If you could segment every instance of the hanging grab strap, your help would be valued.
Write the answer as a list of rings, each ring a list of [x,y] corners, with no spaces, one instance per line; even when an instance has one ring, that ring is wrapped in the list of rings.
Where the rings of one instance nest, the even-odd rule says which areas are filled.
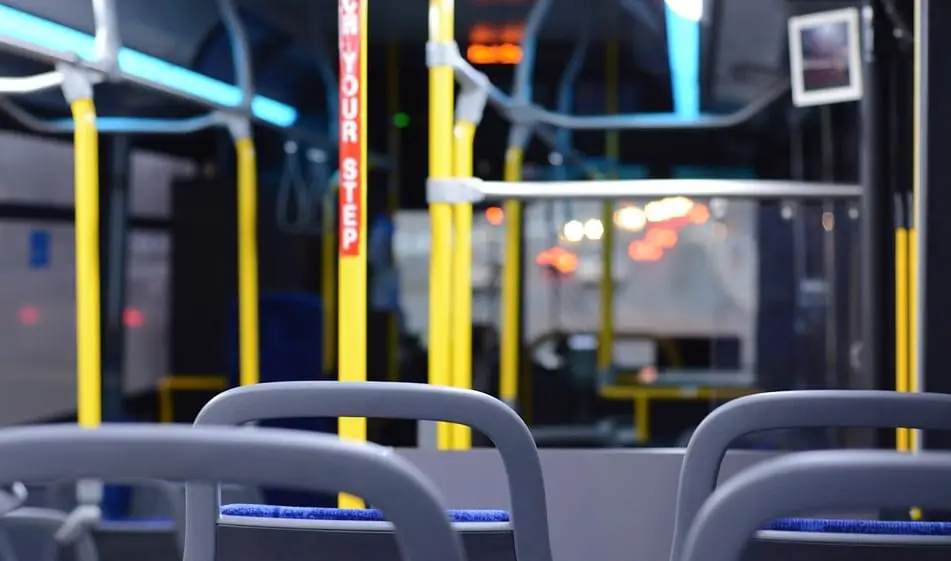
[[[295,234],[318,235],[321,231],[321,206],[328,182],[328,156],[326,152],[316,149],[304,149],[295,142],[289,141],[284,144],[285,158],[284,167],[279,185],[276,203],[278,225],[285,232]],[[302,154],[306,162],[304,166],[300,165]]]

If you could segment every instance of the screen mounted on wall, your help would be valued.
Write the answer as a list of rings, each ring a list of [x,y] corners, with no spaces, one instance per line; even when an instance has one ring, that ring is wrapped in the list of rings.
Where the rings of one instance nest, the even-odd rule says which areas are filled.
[[[860,14],[858,8],[848,8],[839,10],[827,11],[789,18],[790,66],[794,105],[802,107],[856,101],[862,97],[861,42],[859,23]]]

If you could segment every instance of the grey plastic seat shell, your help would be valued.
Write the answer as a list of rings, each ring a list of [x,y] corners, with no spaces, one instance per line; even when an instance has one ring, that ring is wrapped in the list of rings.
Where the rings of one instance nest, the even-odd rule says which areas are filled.
[[[279,382],[234,388],[216,396],[200,411],[195,421],[195,425],[240,425],[248,422],[291,417],[332,417],[349,416],[444,421],[467,425],[485,434],[499,450],[508,480],[516,557],[521,561],[552,561],[543,474],[535,443],[529,430],[517,413],[498,399],[477,391],[419,384],[391,382],[357,382],[306,381],[302,382]],[[195,556],[186,556],[185,561],[202,561],[213,559],[207,550],[208,536],[214,535],[213,513],[218,511],[218,496],[212,486],[189,484],[186,488],[186,540]],[[486,530],[498,532],[498,524],[486,524]],[[471,531],[479,525],[471,524],[466,529]]]
[[[670,560],[676,561],[680,558],[685,536],[701,507],[716,487],[720,466],[729,446],[740,437],[762,430],[801,428],[863,427],[886,428],[902,427],[932,430],[951,430],[951,395],[926,393],[912,394],[871,390],[805,390],[755,394],[734,400],[720,407],[707,416],[696,429],[685,452],[680,476],[673,541]],[[931,536],[863,536],[861,541],[880,540],[898,540],[911,543],[944,541],[951,545],[951,538]],[[782,538],[790,541],[824,539],[816,534],[788,532],[764,532],[765,538]],[[837,534],[823,538],[840,541],[850,540],[849,534]]]
[[[444,506],[436,489],[412,465],[379,446],[349,444],[332,437],[277,429],[243,430],[229,427],[199,428],[180,426],[108,426],[93,430],[60,425],[4,429],[0,433],[0,481],[26,480],[39,481],[67,478],[98,478],[102,479],[141,478],[192,481],[230,481],[238,483],[288,486],[319,492],[344,491],[365,497],[379,506],[393,522],[404,556],[415,561],[465,561],[460,541],[446,518]]]
[[[822,451],[797,453],[762,462],[736,475],[715,491],[699,511],[685,539],[679,561],[738,561],[748,540],[763,524],[780,517],[824,510],[859,508],[903,508],[911,503],[926,508],[945,508],[951,505],[951,487],[947,483],[951,468],[951,454],[925,453],[913,456],[896,452],[870,451]]]
[[[7,543],[0,547],[0,560],[28,558],[32,561],[57,561],[60,557],[60,545],[56,540],[56,534],[66,522],[69,516],[66,512],[57,509],[33,507],[23,507],[4,515],[0,522],[0,532],[4,532]],[[69,548],[75,561],[97,561],[100,559],[95,541],[90,531],[85,530],[80,532]],[[18,554],[24,542],[28,542],[31,550],[28,557]],[[39,540],[35,532],[40,534]]]

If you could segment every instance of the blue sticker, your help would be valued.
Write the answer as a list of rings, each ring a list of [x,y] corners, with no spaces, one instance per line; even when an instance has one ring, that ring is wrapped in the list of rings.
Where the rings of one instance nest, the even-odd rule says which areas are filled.
[[[43,269],[49,267],[51,249],[50,232],[43,230],[31,230],[29,238],[29,265],[31,269]]]

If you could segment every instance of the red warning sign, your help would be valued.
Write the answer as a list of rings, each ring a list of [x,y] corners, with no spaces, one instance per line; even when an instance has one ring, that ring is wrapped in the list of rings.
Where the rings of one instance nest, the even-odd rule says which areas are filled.
[[[338,236],[340,256],[359,256],[361,247],[362,201],[365,175],[362,163],[362,110],[360,96],[362,88],[362,71],[361,48],[363,29],[361,13],[365,0],[339,0],[338,8],[339,50],[339,160],[340,180],[338,200]]]

